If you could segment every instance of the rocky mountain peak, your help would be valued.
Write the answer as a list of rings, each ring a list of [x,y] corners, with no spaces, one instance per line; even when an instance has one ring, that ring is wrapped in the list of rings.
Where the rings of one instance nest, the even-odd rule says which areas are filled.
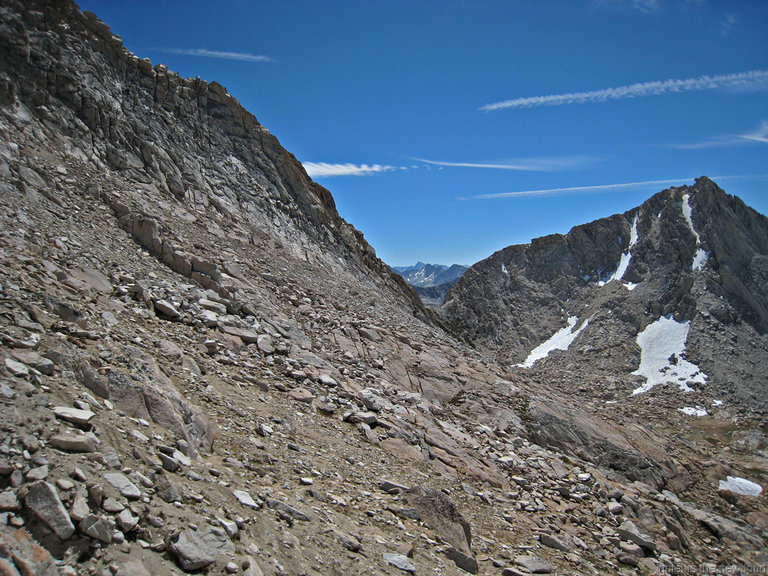
[[[762,410],[766,391],[755,383],[766,366],[765,307],[768,300],[766,273],[768,219],[726,193],[704,176],[691,185],[663,190],[635,209],[574,228],[566,234],[535,239],[529,245],[511,246],[472,267],[447,295],[442,311],[447,323],[465,339],[512,363],[523,363],[532,351],[567,325],[570,317],[578,320],[579,337],[550,364],[560,371],[565,365],[581,374],[593,373],[592,378],[620,378],[619,389],[635,389],[633,373],[640,363],[641,352],[636,336],[660,318],[669,317],[690,326],[687,353],[708,376],[713,394],[727,397],[752,410]],[[724,351],[739,363],[738,372],[720,362]],[[742,336],[726,337],[731,330]],[[597,386],[597,395],[607,393]]]

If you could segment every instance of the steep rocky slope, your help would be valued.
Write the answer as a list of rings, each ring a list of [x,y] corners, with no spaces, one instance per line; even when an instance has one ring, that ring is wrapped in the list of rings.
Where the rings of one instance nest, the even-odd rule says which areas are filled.
[[[217,84],[185,79],[126,52],[108,27],[67,1],[4,2],[0,10],[0,517],[0,568],[3,574],[175,574],[204,571],[214,574],[415,574],[647,573],[692,567],[748,567],[765,561],[766,497],[739,494],[739,480],[718,489],[728,475],[765,483],[764,435],[741,422],[712,418],[706,431],[664,416],[642,420],[588,398],[571,398],[458,342],[435,325],[410,289],[382,265],[360,234],[337,216],[330,194],[309,179],[294,158]]]

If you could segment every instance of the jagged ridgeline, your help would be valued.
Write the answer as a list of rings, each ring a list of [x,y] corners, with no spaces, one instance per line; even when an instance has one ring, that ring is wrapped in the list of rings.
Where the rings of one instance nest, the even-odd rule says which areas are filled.
[[[768,525],[764,486],[768,480],[762,377],[766,354],[765,219],[707,181],[662,192],[636,210],[496,254],[473,268],[450,290],[439,319],[379,258],[357,230],[338,216],[330,192],[310,180],[297,160],[217,82],[184,78],[129,53],[108,26],[68,1],[3,1],[0,8],[0,574],[55,575],[241,574],[245,576],[383,574],[630,574],[763,567]]]

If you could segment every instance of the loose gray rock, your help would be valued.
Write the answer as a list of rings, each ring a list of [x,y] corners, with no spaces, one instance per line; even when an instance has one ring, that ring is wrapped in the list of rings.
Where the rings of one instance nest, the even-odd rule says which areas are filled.
[[[91,537],[104,543],[110,543],[112,540],[112,536],[114,529],[113,523],[105,517],[92,514],[88,514],[79,524],[79,528],[81,532]]]
[[[95,450],[96,442],[92,436],[84,435],[62,434],[51,437],[50,443],[52,447],[68,452],[79,452],[83,453],[92,452]]]
[[[244,506],[256,509],[260,508],[259,504],[254,501],[254,500],[248,492],[239,490],[234,490],[233,494],[240,503]]]
[[[105,480],[118,490],[120,494],[129,499],[134,500],[138,500],[141,496],[141,492],[138,487],[129,480],[128,477],[121,473],[112,472],[104,475]]]
[[[286,503],[273,499],[269,499],[265,502],[269,508],[278,511],[281,515],[285,515],[292,519],[308,522],[312,519],[308,515]]]
[[[161,464],[164,469],[170,472],[176,472],[180,469],[181,465],[178,460],[171,456],[163,453],[159,451],[158,455],[161,461]]]
[[[617,532],[621,540],[632,542],[645,549],[652,551],[656,549],[656,545],[650,536],[641,532],[639,528],[631,521],[627,520],[618,527]]]
[[[166,502],[174,502],[181,501],[181,495],[178,489],[165,475],[159,477],[156,483],[156,493],[159,498]]]
[[[133,515],[129,509],[123,509],[117,517],[116,521],[121,530],[125,532],[130,532],[135,529],[139,522],[139,518]]]
[[[5,358],[5,366],[8,371],[13,375],[19,377],[25,377],[29,375],[29,369],[26,365],[11,358]]]
[[[449,547],[443,553],[460,568],[466,572],[473,574],[477,574],[479,570],[479,566],[476,558],[473,556],[453,547]]]
[[[28,482],[32,482],[46,479],[48,475],[49,471],[47,465],[43,465],[32,469],[26,474],[26,479]]]
[[[162,299],[154,302],[155,310],[159,312],[163,315],[169,318],[174,319],[179,318],[181,315],[174,305],[167,301]]]
[[[214,563],[218,557],[223,556],[231,557],[235,551],[234,545],[223,530],[213,528],[202,531],[187,529],[179,534],[176,540],[171,543],[170,550],[176,557],[182,569],[189,572],[201,569]]]
[[[17,511],[21,509],[21,505],[15,493],[11,490],[6,490],[0,493],[0,512],[13,511]]]
[[[519,556],[514,559],[514,563],[524,568],[530,572],[536,574],[547,574],[551,573],[555,570],[550,563],[543,559],[535,555],[525,555],[523,556]]]
[[[15,359],[45,375],[53,375],[55,367],[55,365],[53,361],[32,350],[13,350],[12,355]]]
[[[86,426],[95,415],[95,413],[89,410],[82,410],[77,408],[62,406],[57,406],[52,408],[55,415],[58,418],[79,426]]]
[[[69,513],[72,520],[76,522],[82,521],[90,512],[89,506],[85,494],[81,492],[77,492],[73,500]]]
[[[411,560],[406,556],[401,554],[385,553],[384,552],[383,556],[386,562],[391,565],[405,572],[411,573],[415,573],[415,566]]]
[[[62,540],[66,540],[74,534],[75,528],[66,509],[59,498],[54,486],[45,481],[40,481],[30,485],[25,498],[25,505],[39,518]]]
[[[131,560],[124,563],[119,566],[117,571],[114,576],[152,576],[148,570],[144,566],[141,562]]]
[[[565,536],[560,535],[546,534],[546,533],[540,535],[539,539],[542,545],[566,552],[570,552],[576,547],[571,540]]]

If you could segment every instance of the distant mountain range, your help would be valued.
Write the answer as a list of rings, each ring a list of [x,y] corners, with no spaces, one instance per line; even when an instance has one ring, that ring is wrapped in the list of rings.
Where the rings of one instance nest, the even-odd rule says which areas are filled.
[[[454,284],[464,273],[469,267],[456,264],[450,266],[438,264],[426,264],[422,262],[417,262],[414,266],[394,267],[392,269],[406,280],[407,283],[415,287],[427,288]]]
[[[403,277],[407,283],[413,287],[416,292],[421,298],[424,304],[432,306],[441,306],[450,287],[454,285],[462,276],[468,267],[457,264],[449,266],[437,264],[426,264],[418,261],[414,266],[400,267],[392,267],[393,271]]]

